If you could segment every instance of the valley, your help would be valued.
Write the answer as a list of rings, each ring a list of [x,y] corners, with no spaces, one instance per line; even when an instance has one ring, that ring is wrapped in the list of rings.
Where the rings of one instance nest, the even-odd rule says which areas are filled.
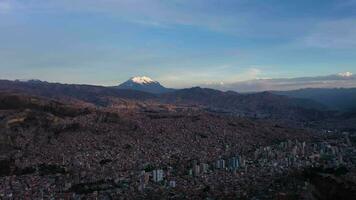
[[[310,100],[294,99],[269,93],[243,94],[199,88],[184,89],[160,94],[124,89],[120,89],[83,85],[67,85],[42,82],[20,82],[2,81],[0,97],[0,110],[1,177],[0,192],[5,199],[14,197],[45,198],[100,198],[155,199],[159,197],[170,199],[215,198],[233,199],[237,198],[248,199],[253,198],[266,199],[286,197],[291,198],[305,198],[309,195],[314,196],[312,188],[304,184],[301,173],[305,170],[317,168],[334,169],[346,166],[348,176],[354,176],[355,171],[354,166],[356,152],[354,148],[355,132],[350,126],[338,127],[333,125],[337,120],[335,113]],[[286,176],[290,176],[289,182],[294,184],[281,185],[277,183]],[[354,194],[355,190],[350,189],[349,195]]]

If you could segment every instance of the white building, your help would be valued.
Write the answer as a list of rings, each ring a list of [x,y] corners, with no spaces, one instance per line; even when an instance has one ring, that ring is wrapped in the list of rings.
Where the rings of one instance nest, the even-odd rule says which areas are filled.
[[[161,169],[156,169],[158,170],[153,170],[153,180],[154,182],[158,182],[163,181],[163,170]]]

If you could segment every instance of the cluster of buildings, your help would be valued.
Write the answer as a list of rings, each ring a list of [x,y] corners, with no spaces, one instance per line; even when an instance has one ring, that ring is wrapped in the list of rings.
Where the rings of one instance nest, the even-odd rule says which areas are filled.
[[[139,191],[145,192],[145,188],[155,186],[159,183],[167,188],[174,188],[178,187],[186,188],[187,180],[203,180],[200,186],[204,185],[204,181],[209,181],[213,184],[218,182],[218,180],[213,181],[220,176],[224,176],[226,181],[233,179],[244,181],[248,180],[252,181],[257,180],[259,176],[263,177],[267,174],[272,177],[281,176],[295,170],[300,170],[311,167],[336,168],[343,166],[353,168],[356,163],[356,151],[347,137],[334,140],[322,141],[310,143],[305,141],[291,140],[283,141],[279,143],[272,145],[257,148],[251,153],[244,155],[221,156],[217,159],[210,162],[200,162],[197,160],[190,161],[186,168],[187,172],[185,178],[171,176],[172,167],[166,170],[160,169],[155,169],[150,172],[142,171],[140,175],[140,182]],[[213,180],[208,180],[213,176]]]
[[[36,132],[36,142],[30,133],[23,132],[14,142],[20,148],[12,155],[15,167],[24,169],[45,163],[49,165],[59,166],[65,169],[65,173],[57,173],[41,174],[40,170],[30,173],[20,175],[15,173],[0,177],[0,199],[12,199],[22,197],[33,199],[67,198],[72,199],[88,198],[121,197],[132,199],[138,195],[143,198],[150,194],[177,195],[183,194],[188,198],[201,194],[232,194],[237,193],[243,195],[250,191],[248,187],[252,186],[262,190],[268,182],[291,171],[311,167],[336,168],[340,166],[355,167],[356,153],[349,136],[345,134],[339,137],[316,140],[304,140],[300,133],[297,141],[293,136],[293,131],[289,135],[281,132],[285,129],[269,126],[269,130],[265,131],[256,124],[243,119],[230,121],[219,117],[188,115],[184,118],[164,118],[156,120],[144,119],[135,119],[138,123],[116,124],[118,123],[96,124],[86,116],[75,121],[84,127],[80,131],[68,132],[63,131],[58,135],[40,132]],[[284,135],[283,140],[272,144],[271,140]],[[147,163],[154,167],[147,169],[141,163]],[[83,192],[77,189],[81,187],[90,188]]]
[[[199,163],[195,159],[192,163],[192,167],[188,170],[188,175],[191,176],[198,176],[202,174],[210,173],[214,171],[221,170],[227,170],[232,172],[236,172],[237,170],[242,169],[247,170],[246,160],[241,156],[236,155],[236,156],[229,157],[225,159],[221,158],[217,159],[215,162],[207,163]]]

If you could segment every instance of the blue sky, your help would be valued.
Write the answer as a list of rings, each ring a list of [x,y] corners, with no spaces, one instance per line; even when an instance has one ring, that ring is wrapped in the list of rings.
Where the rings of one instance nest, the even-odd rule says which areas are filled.
[[[0,0],[0,79],[39,79],[54,82],[95,84],[102,85],[116,85],[135,75],[146,75],[170,87],[184,87],[215,82],[232,82],[260,78],[276,78],[325,75],[347,71],[356,72],[356,0],[189,0],[29,0]]]

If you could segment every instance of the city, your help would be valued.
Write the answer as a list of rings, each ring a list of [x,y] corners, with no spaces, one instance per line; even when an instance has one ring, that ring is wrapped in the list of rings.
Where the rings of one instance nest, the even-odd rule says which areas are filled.
[[[3,135],[11,133],[13,138],[2,138],[2,145],[12,145],[2,159],[0,194],[2,199],[26,198],[31,199],[155,199],[159,198],[170,199],[230,199],[240,198],[245,199],[306,198],[314,195],[314,181],[305,173],[325,174],[330,176],[330,185],[334,179],[355,179],[356,150],[355,145],[356,133],[320,129],[311,131],[285,127],[280,124],[263,119],[255,119],[210,113],[200,109],[193,110],[189,107],[158,106],[156,111],[139,108],[131,108],[124,110],[122,106],[99,109],[94,107],[70,106],[64,107],[45,107],[55,104],[42,99],[32,98],[33,106],[27,105],[32,110],[3,110],[1,114]],[[16,103],[15,107],[26,107],[26,100],[23,96],[2,96],[1,101],[4,106],[9,99]],[[346,190],[345,195],[353,195],[352,190]],[[118,113],[113,111],[116,107],[121,109]]]
[[[98,0],[0,0],[0,200],[231,200],[356,200],[356,0]]]

